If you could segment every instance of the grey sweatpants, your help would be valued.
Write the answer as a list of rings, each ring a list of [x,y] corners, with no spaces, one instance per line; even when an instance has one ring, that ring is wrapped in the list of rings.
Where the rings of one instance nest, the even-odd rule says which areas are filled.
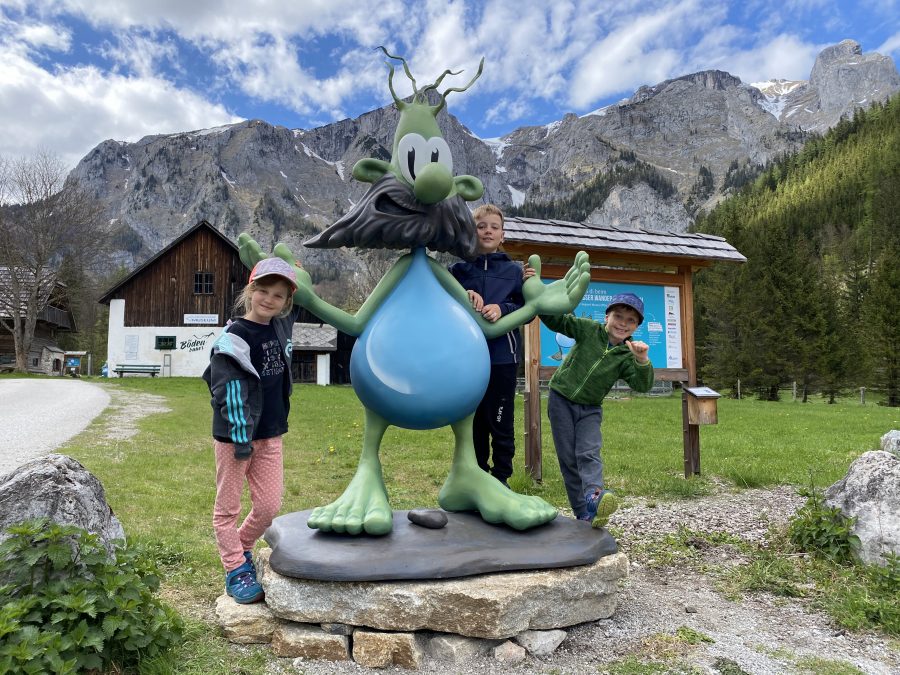
[[[586,514],[585,497],[586,491],[603,488],[603,465],[600,451],[602,447],[602,405],[586,405],[575,403],[551,389],[548,402],[548,415],[559,464],[569,501],[576,518]]]

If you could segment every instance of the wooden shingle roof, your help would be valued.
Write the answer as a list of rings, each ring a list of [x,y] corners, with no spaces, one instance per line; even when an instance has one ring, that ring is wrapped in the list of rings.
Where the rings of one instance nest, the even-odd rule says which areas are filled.
[[[668,232],[618,226],[603,226],[559,220],[545,220],[521,217],[506,217],[504,221],[504,237],[508,242],[535,243],[578,249],[649,255],[669,256],[712,261],[746,262],[746,258],[723,238],[708,234]]]
[[[331,325],[315,323],[298,323],[293,323],[292,336],[293,350],[298,351],[314,351],[318,352],[337,351],[337,329]]]

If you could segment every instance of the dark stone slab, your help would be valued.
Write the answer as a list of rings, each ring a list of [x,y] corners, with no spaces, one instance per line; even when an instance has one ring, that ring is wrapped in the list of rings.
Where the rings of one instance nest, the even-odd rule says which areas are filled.
[[[602,557],[617,552],[617,543],[606,530],[593,529],[588,523],[559,516],[549,523],[523,532],[484,522],[479,515],[471,513],[447,513],[448,525],[441,529],[424,528],[409,522],[407,511],[393,511],[393,532],[385,536],[351,535],[321,532],[307,527],[310,510],[286,514],[276,518],[263,537],[272,549],[270,561],[272,569],[282,575],[297,578],[332,581],[358,581],[453,578],[485,573],[568,567],[590,564]]]

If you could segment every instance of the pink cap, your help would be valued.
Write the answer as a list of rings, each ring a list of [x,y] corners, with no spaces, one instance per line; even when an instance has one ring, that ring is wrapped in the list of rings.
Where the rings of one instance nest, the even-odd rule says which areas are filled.
[[[295,272],[293,266],[282,259],[278,257],[269,257],[260,261],[255,265],[250,274],[249,281],[253,282],[267,276],[279,276],[289,283],[293,292],[296,292],[298,286]]]

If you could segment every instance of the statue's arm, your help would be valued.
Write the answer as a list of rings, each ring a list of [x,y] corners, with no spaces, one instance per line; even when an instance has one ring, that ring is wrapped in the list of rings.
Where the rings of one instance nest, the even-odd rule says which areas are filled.
[[[530,321],[538,314],[564,314],[573,310],[581,300],[588,286],[590,278],[590,268],[588,255],[581,250],[576,256],[573,264],[564,277],[548,285],[543,284],[540,278],[541,264],[539,256],[534,255],[529,258],[529,266],[535,269],[536,274],[523,282],[523,295],[526,303],[520,308],[504,316],[491,324],[472,308],[465,290],[447,270],[429,258],[432,269],[440,283],[452,297],[469,309],[485,336],[489,339],[501,336],[517,327]]]
[[[404,273],[410,263],[408,256],[402,257],[382,279],[355,315],[338,308],[320,298],[314,291],[310,276],[297,262],[290,248],[284,244],[278,243],[273,250],[273,254],[293,265],[297,276],[298,288],[294,296],[294,301],[307,309],[321,319],[341,331],[354,336],[359,336],[373,313]],[[268,257],[248,234],[242,233],[238,239],[240,257],[243,263],[251,269],[259,260]]]

